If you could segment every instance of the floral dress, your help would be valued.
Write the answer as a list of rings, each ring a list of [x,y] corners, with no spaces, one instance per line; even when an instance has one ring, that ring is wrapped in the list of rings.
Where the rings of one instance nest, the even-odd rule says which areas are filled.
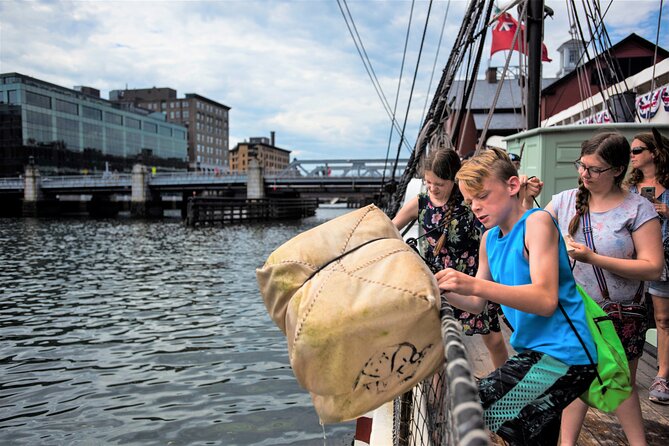
[[[427,193],[419,194],[419,209],[418,220],[425,234],[426,245],[424,251],[424,257],[428,265],[438,270],[446,268],[451,268],[472,276],[476,274],[478,266],[478,254],[483,228],[465,203],[463,198],[458,188],[454,186],[451,197],[444,206],[435,206],[431,201]],[[454,308],[455,317],[462,323],[465,335],[488,334],[492,331],[500,332],[498,314],[500,308],[498,304],[489,302],[485,310],[479,314],[474,314]],[[433,251],[442,233],[446,233],[445,240],[439,253],[435,256]],[[450,213],[450,220],[443,228],[439,227],[444,223],[443,219],[449,215],[449,204],[453,204],[453,208]]]

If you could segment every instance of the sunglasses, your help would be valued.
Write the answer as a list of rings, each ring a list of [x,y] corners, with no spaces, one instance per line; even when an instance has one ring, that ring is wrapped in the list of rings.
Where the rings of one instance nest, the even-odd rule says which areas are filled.
[[[637,155],[642,153],[644,151],[649,149],[646,147],[634,147],[632,148],[631,149],[631,154]]]

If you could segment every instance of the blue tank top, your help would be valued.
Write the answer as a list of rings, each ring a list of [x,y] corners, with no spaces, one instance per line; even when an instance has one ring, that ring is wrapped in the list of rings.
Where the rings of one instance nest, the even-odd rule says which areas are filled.
[[[509,341],[516,351],[533,350],[547,354],[569,365],[589,365],[590,363],[583,347],[559,308],[549,317],[528,313],[502,305],[505,316],[514,329]],[[525,213],[508,234],[502,236],[499,226],[490,229],[486,242],[487,257],[491,274],[494,281],[506,285],[523,285],[531,283],[528,259],[524,255],[526,218],[541,208],[534,208]],[[559,301],[572,321],[595,361],[597,357],[594,343],[587,326],[584,305],[573,278],[565,245],[562,237],[555,233],[559,240]]]

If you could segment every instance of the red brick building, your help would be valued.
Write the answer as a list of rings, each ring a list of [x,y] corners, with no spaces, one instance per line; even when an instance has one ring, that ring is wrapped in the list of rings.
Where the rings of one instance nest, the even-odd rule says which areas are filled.
[[[655,44],[633,33],[610,48],[609,52],[611,59],[605,58],[602,53],[542,89],[540,116],[543,121],[590,97],[597,96],[601,90],[620,82],[652,66],[655,52]],[[611,97],[612,101],[609,105],[610,110],[617,115],[616,122],[626,122],[634,120],[634,116],[630,116],[628,110],[634,110],[634,102],[635,96],[645,92],[622,91],[615,97]],[[669,57],[669,52],[662,48],[658,47],[657,56],[657,63]],[[606,61],[612,59],[612,63]]]

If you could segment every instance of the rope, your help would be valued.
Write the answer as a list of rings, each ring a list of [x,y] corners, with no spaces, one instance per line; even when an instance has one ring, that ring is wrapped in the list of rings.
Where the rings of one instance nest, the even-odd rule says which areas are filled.
[[[405,62],[413,14],[414,8],[415,0],[412,0],[411,7],[405,40],[402,60],[400,70],[400,72],[393,110],[393,120],[396,120],[396,113],[401,85],[402,81]],[[386,160],[384,167],[381,185],[382,189],[384,185],[386,177],[386,170],[390,152],[390,148],[392,140],[393,130],[393,125],[391,124],[389,135],[388,144],[386,152]]]
[[[654,51],[652,76],[651,87],[650,91],[652,96],[652,93],[655,89],[655,71],[657,60],[657,54],[658,50],[661,21],[663,5],[663,0],[660,0],[660,6],[658,14],[658,21],[656,35],[656,39]],[[650,122],[650,115],[649,113],[648,121]]]
[[[509,51],[507,55],[502,75],[500,81],[497,86],[495,94],[487,116],[486,121],[483,127],[481,135],[474,154],[480,153],[484,144],[489,126],[492,120],[493,114],[503,86],[510,61],[513,51]],[[521,27],[517,25],[516,30],[510,47],[514,49],[520,32]],[[527,3],[524,2],[521,15],[525,14]]]
[[[413,79],[410,91],[401,134],[401,138],[404,139],[404,135],[408,118],[409,112],[417,77],[423,49],[433,2],[433,0],[430,0],[428,8],[427,15],[421,41]],[[392,171],[392,179],[394,179],[397,166],[399,160],[401,144],[399,144],[397,149],[395,161]]]
[[[363,65],[382,104],[391,121],[398,132],[400,131],[399,125],[394,118],[391,112],[389,104],[381,86],[370,62],[363,44],[355,26],[352,16],[346,4],[346,0],[338,0],[337,1],[338,5],[357,51],[363,63]],[[350,15],[347,17],[341,4],[342,1],[345,3],[347,13]],[[403,141],[409,150],[412,149],[407,141]],[[351,22],[349,25],[349,17],[350,17]],[[356,34],[358,39],[356,41]]]

